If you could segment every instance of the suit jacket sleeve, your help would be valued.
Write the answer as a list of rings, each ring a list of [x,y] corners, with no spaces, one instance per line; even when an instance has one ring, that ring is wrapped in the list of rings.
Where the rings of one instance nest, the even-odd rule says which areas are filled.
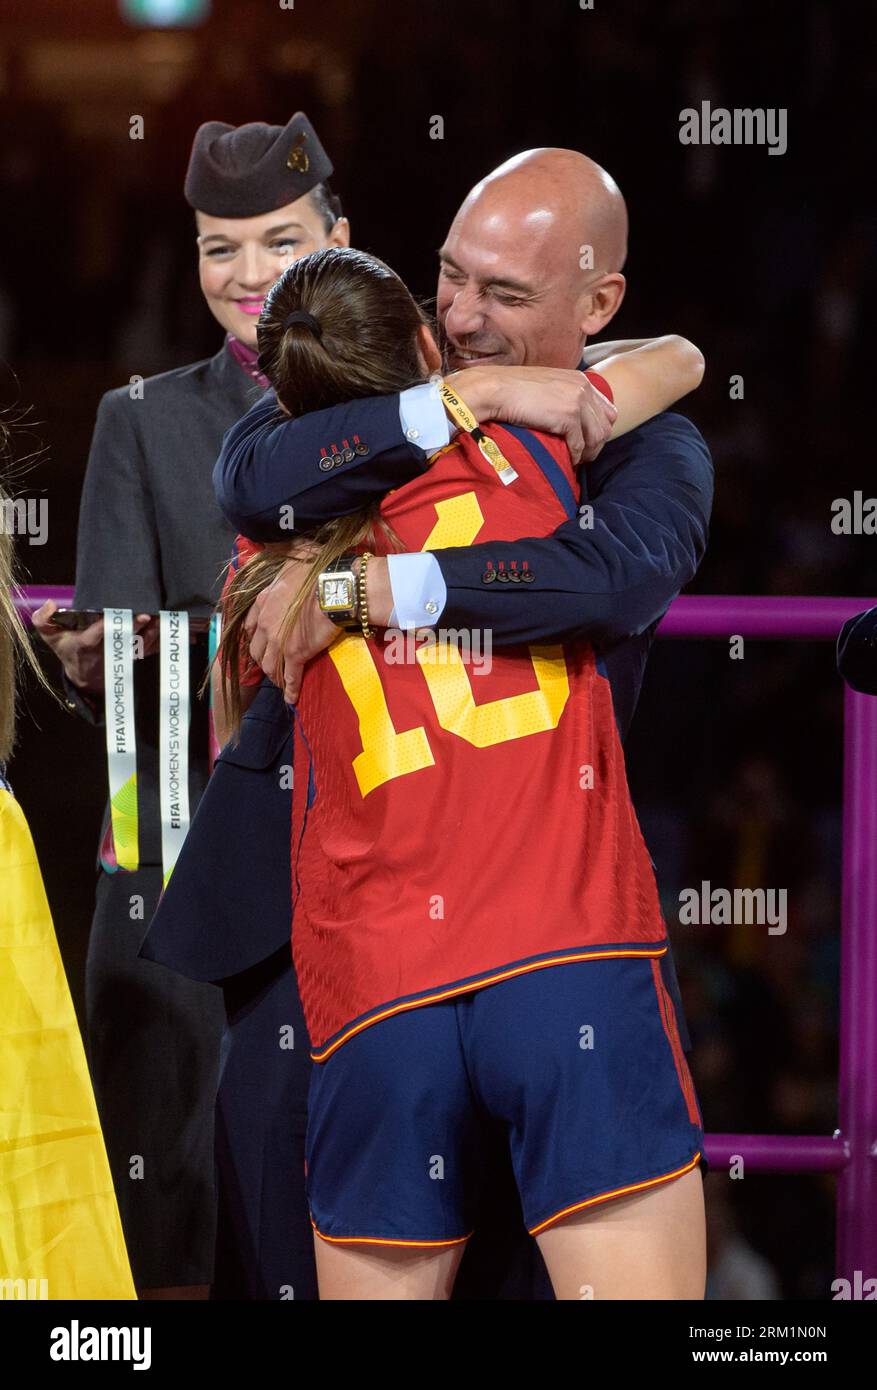
[[[497,645],[552,640],[590,640],[606,646],[641,633],[657,620],[697,570],[706,545],[713,490],[713,466],[703,437],[686,418],[667,412],[606,447],[583,475],[583,497],[590,497],[594,510],[591,530],[571,519],[547,538],[484,544],[435,552],[448,590],[442,625],[488,627]],[[266,398],[228,432],[213,476],[218,500],[228,519],[245,535],[264,540],[289,538],[290,529],[282,524],[281,507],[293,506],[296,530],[351,512],[422,472],[427,466],[425,454],[403,438],[397,396],[360,401],[278,424],[277,408]],[[528,586],[484,584],[487,561],[507,563],[526,559],[536,578]],[[330,468],[319,467],[327,453],[357,437],[368,451]]]
[[[713,467],[707,446],[697,430],[686,418],[665,412],[603,449],[596,462],[583,471],[582,497],[594,510],[563,523],[551,536],[444,550],[435,553],[449,592],[441,623],[449,628],[479,626],[490,629],[495,644],[585,640],[605,647],[641,634],[657,621],[696,572],[706,547],[713,491]],[[520,565],[526,560],[535,580],[526,586],[484,582],[488,562]]]
[[[839,635],[837,645],[837,670],[851,688],[862,693],[877,695],[877,606],[851,618],[845,623]]]
[[[147,408],[143,402],[128,399],[124,391],[105,394],[99,407],[81,499],[77,545],[75,604],[80,608],[128,607],[135,612],[157,613],[162,605],[160,546],[154,508],[137,427],[136,411]]]
[[[62,668],[61,679],[66,707],[78,715],[86,722],[95,727],[103,727],[105,722],[105,709],[103,692],[91,692],[87,694],[72,683]]]
[[[214,473],[214,487],[220,508],[239,533],[255,541],[288,540],[292,530],[306,532],[326,521],[357,511],[424,472],[429,464],[425,452],[404,438],[400,420],[398,395],[365,399],[291,419],[281,413],[271,392],[226,433]]]
[[[106,394],[99,405],[80,504],[74,606],[81,609],[101,609],[108,606],[129,607],[135,612],[157,613],[161,607],[162,593],[159,541],[151,494],[145,476],[143,455],[136,429],[136,410],[141,404],[116,391]],[[83,694],[64,677],[63,682],[68,707],[92,724],[103,723],[103,696]]]

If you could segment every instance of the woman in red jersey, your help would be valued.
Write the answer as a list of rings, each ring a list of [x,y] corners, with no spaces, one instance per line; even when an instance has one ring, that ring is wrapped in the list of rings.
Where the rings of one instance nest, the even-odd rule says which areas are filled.
[[[374,633],[365,613],[307,668],[295,714],[296,742],[292,837],[294,905],[293,951],[315,1064],[309,1099],[308,1183],[321,1297],[447,1297],[477,1203],[480,1146],[489,1125],[505,1127],[527,1227],[538,1240],[558,1297],[702,1297],[704,1280],[701,1117],[659,965],[669,946],[651,864],[633,811],[605,666],[590,643],[509,648],[473,662],[473,634],[441,634],[400,649],[393,633]],[[496,423],[458,436],[423,472],[368,511],[337,519],[291,547],[239,541],[237,564],[226,585],[221,701],[234,725],[261,675],[245,657],[244,620],[252,601],[296,552],[314,579],[382,554],[550,534],[580,501],[579,479],[562,440]],[[401,281],[385,265],[359,252],[331,250],[305,258],[287,271],[269,295],[258,332],[263,364],[285,411],[297,415],[360,397],[403,390],[439,371],[442,362],[427,322]],[[703,362],[689,343],[671,337],[602,360],[595,385],[616,400],[615,435],[636,426],[698,385]],[[625,1229],[626,1275],[618,1275],[618,1228]],[[312,586],[305,583],[286,620],[293,625]],[[524,556],[519,573],[505,582],[528,583]]]

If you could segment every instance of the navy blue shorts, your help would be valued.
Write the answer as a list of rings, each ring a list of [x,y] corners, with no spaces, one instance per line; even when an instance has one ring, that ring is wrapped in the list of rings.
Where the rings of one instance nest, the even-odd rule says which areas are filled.
[[[505,1128],[527,1228],[534,1236],[566,1216],[679,1177],[704,1160],[702,1119],[658,957],[634,957],[587,961],[545,968],[387,1018],[354,1036],[311,1073],[306,1146],[307,1189],[312,1222],[318,1235],[330,1241],[438,1245],[466,1241],[477,1222],[485,1125],[499,1121]]]

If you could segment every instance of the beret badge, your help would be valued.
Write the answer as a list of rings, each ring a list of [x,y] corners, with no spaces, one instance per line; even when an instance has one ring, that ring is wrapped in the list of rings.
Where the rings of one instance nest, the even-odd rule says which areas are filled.
[[[303,148],[307,135],[303,130],[298,134],[294,143],[290,149],[287,160],[287,166],[294,171],[303,174],[308,172],[310,165],[310,158]]]

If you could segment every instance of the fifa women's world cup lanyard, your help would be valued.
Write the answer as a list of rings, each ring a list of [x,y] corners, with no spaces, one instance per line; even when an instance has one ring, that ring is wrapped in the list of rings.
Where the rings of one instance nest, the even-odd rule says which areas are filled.
[[[106,697],[106,738],[112,831],[116,866],[131,873],[139,868],[139,854],[135,703],[133,670],[134,652],[133,615],[130,609],[105,609],[104,669]],[[189,620],[187,612],[160,611],[159,776],[163,886],[167,884],[189,828],[188,755],[190,721]]]
[[[134,711],[133,656],[133,616],[130,609],[104,609],[104,669],[106,700],[106,738],[112,832],[116,863],[119,869],[134,871],[139,865],[136,747]]]
[[[189,828],[188,757],[190,716],[189,665],[189,617],[186,611],[160,611],[160,700],[159,704],[160,798],[163,887],[167,885]]]
[[[470,434],[483,456],[495,471],[503,484],[508,485],[518,477],[517,473],[502,453],[497,444],[483,433],[475,416],[451,387],[438,376],[435,380],[442,401],[449,416],[460,428]]]

